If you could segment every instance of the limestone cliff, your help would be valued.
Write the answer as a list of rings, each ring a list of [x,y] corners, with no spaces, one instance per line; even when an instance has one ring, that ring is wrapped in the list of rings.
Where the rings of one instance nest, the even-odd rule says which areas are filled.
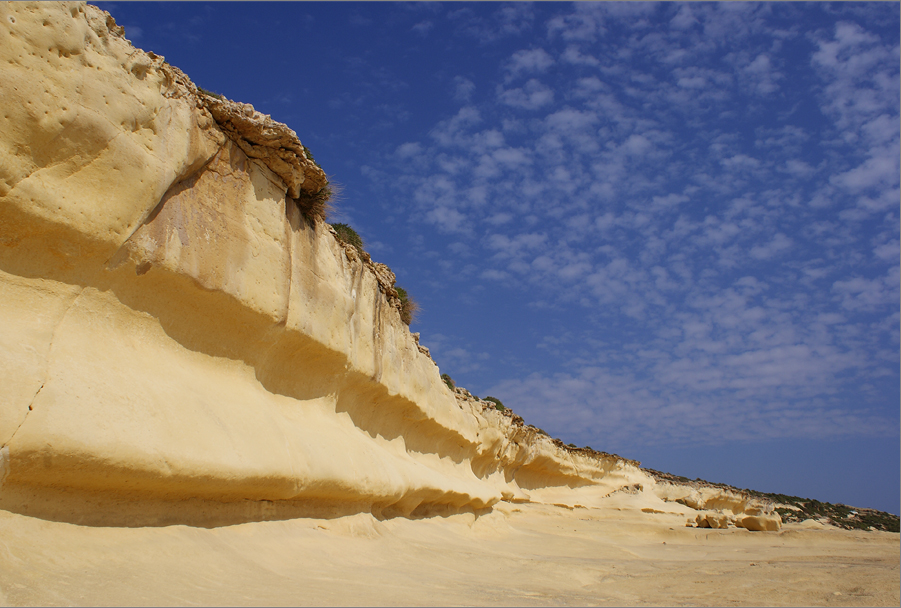
[[[359,505],[359,509],[406,515],[437,509],[485,509],[501,500],[555,500],[566,490],[583,502],[627,488],[650,489],[656,482],[634,463],[611,455],[571,450],[518,421],[444,386],[437,368],[399,317],[391,272],[340,244],[326,223],[306,220],[294,200],[322,188],[328,182],[292,130],[245,105],[207,95],[161,57],[132,47],[109,14],[84,3],[13,3],[0,6],[0,497],[0,507],[27,510],[49,495],[85,493],[124,500],[297,501]]]

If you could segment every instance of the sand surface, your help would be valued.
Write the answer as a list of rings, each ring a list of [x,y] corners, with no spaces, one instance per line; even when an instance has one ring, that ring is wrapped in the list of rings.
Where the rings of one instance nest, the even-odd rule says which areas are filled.
[[[776,533],[686,528],[684,515],[643,513],[630,496],[617,495],[601,508],[567,508],[544,504],[502,504],[486,515],[462,514],[413,520],[399,518],[380,521],[366,513],[329,519],[298,519],[256,522],[211,528],[184,526],[126,528],[74,525],[0,511],[0,602],[7,605],[876,605],[899,605],[899,535],[890,533],[849,531],[793,524]]]

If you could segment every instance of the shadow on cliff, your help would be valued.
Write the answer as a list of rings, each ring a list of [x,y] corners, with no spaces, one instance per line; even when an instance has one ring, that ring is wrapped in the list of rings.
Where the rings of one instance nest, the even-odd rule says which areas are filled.
[[[382,505],[364,502],[317,500],[251,501],[221,502],[201,499],[165,500],[132,499],[114,494],[42,487],[14,486],[3,486],[0,498],[0,509],[38,519],[82,526],[122,528],[184,526],[210,529],[256,522],[307,519],[330,520],[362,514],[372,515],[376,520],[385,521],[397,518],[416,520],[451,517],[456,515],[469,514],[477,518],[492,512],[491,507],[480,509],[447,505],[421,504],[411,511],[394,505]]]
[[[120,256],[105,242],[95,241],[47,218],[26,217],[14,207],[0,211],[0,240],[0,271],[28,279],[40,279],[52,294],[56,283],[76,288],[83,293],[96,292],[96,301],[109,303],[113,312],[123,307],[154,319],[169,338],[186,350],[240,362],[252,369],[258,383],[269,392],[302,402],[313,402],[349,417],[357,427],[372,437],[390,441],[403,436],[406,451],[435,454],[462,463],[473,446],[457,433],[431,419],[406,398],[393,394],[376,378],[350,370],[346,354],[328,348],[303,332],[286,328],[290,297],[284,311],[263,314],[223,290],[210,288],[200,279],[167,269],[155,262]],[[134,501],[108,496],[100,500],[88,494],[53,490],[51,482],[42,492],[16,493],[8,483],[0,496],[0,508],[45,519],[87,525],[140,526],[174,525],[219,526],[249,522],[304,517],[332,518],[366,512],[382,517],[423,517],[460,511],[438,504],[445,497],[429,497],[432,506],[420,507],[416,499],[401,507],[353,501],[356,495],[340,502],[250,500],[220,503],[192,497],[174,503],[163,498]],[[291,207],[284,226],[291,239],[302,240],[313,250],[323,244],[311,227],[301,221],[295,208]],[[141,374],[140,357],[113,362],[130,373]],[[171,198],[168,194],[143,222],[154,223]],[[88,458],[69,470],[78,473],[99,463]],[[49,378],[55,364],[48,354],[44,364]],[[55,473],[63,486],[69,471],[58,468]],[[173,197],[190,184],[173,185]],[[66,318],[65,312],[54,322],[56,331]],[[381,306],[377,306],[377,328],[381,328]],[[84,357],[91,357],[90,344],[85,344]],[[227,494],[229,479],[223,479],[223,494]],[[113,410],[116,402],[97,404]],[[290,259],[290,264],[305,263],[305,259]],[[452,491],[446,500],[461,500]],[[140,403],[141,394],[128,395]],[[114,265],[108,262],[115,256],[120,258]],[[182,407],[192,407],[189,398]],[[100,324],[108,317],[98,315]],[[20,407],[31,410],[27,402]]]
[[[407,449],[451,458],[459,464],[469,456],[463,438],[422,415],[416,406],[401,396],[393,395],[375,379],[350,371],[345,354],[327,348],[300,332],[288,329],[285,321],[253,310],[233,296],[223,291],[210,289],[194,278],[145,262],[137,265],[118,253],[113,257],[108,247],[86,241],[82,235],[47,221],[40,230],[17,236],[0,248],[0,271],[30,279],[40,279],[110,294],[125,307],[155,318],[163,330],[174,342],[191,351],[241,362],[253,369],[256,379],[267,391],[302,402],[325,399],[333,400],[337,413],[347,413],[356,426],[374,438],[380,436],[389,441],[403,435]],[[309,239],[309,246],[315,248],[317,240],[292,204],[285,227],[296,238]],[[4,210],[1,224],[16,224],[16,209]],[[168,195],[143,223],[152,223],[165,205]],[[124,258],[112,266],[107,262],[111,257]],[[36,219],[22,217],[22,223],[35,223]],[[177,184],[172,191],[178,191],[183,185]]]

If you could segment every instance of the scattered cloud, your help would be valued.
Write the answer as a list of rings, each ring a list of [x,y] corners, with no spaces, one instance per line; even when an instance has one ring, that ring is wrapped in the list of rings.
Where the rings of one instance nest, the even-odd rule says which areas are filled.
[[[523,50],[515,52],[510,59],[507,66],[508,79],[512,79],[524,74],[539,73],[544,72],[556,62],[544,49],[538,48],[530,50]]]
[[[548,105],[554,101],[554,91],[536,79],[530,79],[522,88],[504,89],[498,85],[498,97],[501,103],[513,107],[528,110],[535,110]]]
[[[429,32],[433,29],[434,25],[432,21],[428,20],[424,20],[414,25],[411,29],[413,32],[421,36],[427,36]]]
[[[402,144],[389,159],[413,192],[410,217],[454,238],[455,251],[479,258],[481,263],[446,261],[471,283],[471,296],[502,288],[537,313],[581,328],[578,337],[566,333],[537,335],[531,348],[545,353],[540,373],[521,366],[489,389],[536,423],[589,441],[690,443],[699,441],[885,434],[898,412],[885,409],[874,386],[886,373],[897,374],[898,243],[899,157],[898,42],[844,16],[831,28],[807,27],[797,11],[818,12],[822,7],[744,4],[614,5],[605,2],[555,10],[543,23],[548,38],[527,50],[513,45],[491,76],[454,77],[451,86],[459,108],[435,124],[429,138]],[[473,101],[476,88],[496,92],[494,100]]]
[[[725,444],[724,459],[735,442],[809,439],[898,437],[900,210],[898,3],[425,3],[341,6],[328,3],[277,6],[297,13],[288,23],[324,51],[296,77],[286,59],[283,79],[259,80],[253,68],[232,70],[256,107],[296,113],[295,129],[346,190],[336,217],[357,225],[380,259],[390,264],[427,311],[416,324],[437,362],[461,384],[504,400],[528,420],[569,441],[640,455],[650,446]],[[221,10],[187,3],[172,7],[143,31],[126,26],[131,39],[178,41],[194,58]],[[254,17],[238,29],[261,26],[271,33],[273,20]],[[331,34],[341,22],[355,29],[350,40]],[[141,3],[122,5],[124,11],[151,11]],[[246,52],[227,63],[234,67],[251,57]],[[219,55],[206,75],[222,71]]]
[[[469,102],[475,89],[475,84],[470,80],[460,76],[454,77],[454,99],[455,101],[464,103]]]

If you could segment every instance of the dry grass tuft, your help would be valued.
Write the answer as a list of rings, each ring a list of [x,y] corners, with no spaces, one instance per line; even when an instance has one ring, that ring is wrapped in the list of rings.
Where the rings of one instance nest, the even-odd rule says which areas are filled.
[[[334,210],[334,203],[337,199],[340,193],[340,186],[331,182],[329,182],[316,192],[312,193],[302,190],[299,198],[295,199],[298,208],[303,216],[311,225],[319,221],[326,222],[328,217]]]
[[[401,309],[400,313],[402,321],[409,326],[414,321],[419,308],[417,302],[409,296],[407,292],[402,287],[395,286],[398,296],[401,301]]]

